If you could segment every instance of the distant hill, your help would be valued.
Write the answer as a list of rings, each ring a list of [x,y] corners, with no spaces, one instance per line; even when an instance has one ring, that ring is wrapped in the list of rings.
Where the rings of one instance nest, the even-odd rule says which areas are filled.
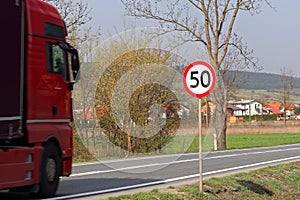
[[[262,72],[250,72],[238,71],[240,72],[234,71],[230,71],[226,73],[229,77],[234,77],[230,74],[233,73],[237,73],[237,78],[234,79],[238,80],[237,83],[236,89],[249,90],[277,90],[281,89],[281,85],[280,76],[279,74],[275,74]],[[82,67],[81,69],[81,73],[89,73],[88,71],[89,67]],[[179,73],[183,73],[185,69],[185,66],[178,66]],[[300,89],[300,78],[298,78],[295,87]],[[81,65],[87,66],[92,65],[92,63],[84,63]]]
[[[238,74],[237,79],[240,80],[238,84],[239,84],[238,88],[240,89],[253,90],[263,90],[280,89],[281,87],[280,75],[276,74],[257,72],[238,72]],[[300,88],[300,78],[297,78],[295,88]],[[229,72],[229,77],[231,73],[235,73],[233,72]]]

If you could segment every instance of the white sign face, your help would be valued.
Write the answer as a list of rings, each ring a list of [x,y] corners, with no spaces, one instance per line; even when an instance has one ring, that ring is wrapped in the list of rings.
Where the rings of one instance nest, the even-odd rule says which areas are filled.
[[[183,80],[185,89],[190,95],[195,97],[197,98],[201,98],[206,96],[209,95],[214,88],[215,87],[216,79],[215,71],[211,65],[203,61],[197,61],[192,63],[186,68],[186,69],[184,73],[184,78]]]

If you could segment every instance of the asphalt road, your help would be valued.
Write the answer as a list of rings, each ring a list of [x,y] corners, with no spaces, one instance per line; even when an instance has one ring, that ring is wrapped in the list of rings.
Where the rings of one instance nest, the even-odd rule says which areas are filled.
[[[51,199],[72,199],[95,195],[108,194],[113,194],[116,192],[138,188],[153,186],[158,186],[164,184],[171,184],[180,181],[195,179],[199,177],[199,163],[198,154],[186,154],[182,155],[174,155],[158,156],[142,158],[109,161],[81,164],[75,164],[73,168],[73,174],[67,178],[62,178],[56,197]],[[203,177],[217,176],[266,166],[286,162],[300,160],[300,144],[282,146],[258,148],[205,153],[203,155]],[[4,193],[0,193],[0,199],[8,198],[12,200],[14,194]]]

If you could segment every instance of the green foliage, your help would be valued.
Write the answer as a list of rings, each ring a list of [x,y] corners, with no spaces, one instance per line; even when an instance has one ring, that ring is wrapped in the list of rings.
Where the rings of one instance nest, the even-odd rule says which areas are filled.
[[[268,115],[256,115],[250,116],[252,117],[245,115],[247,116],[244,116],[243,120],[244,122],[248,122],[253,120],[258,121],[273,121],[277,120],[277,115],[275,114],[272,114]]]
[[[139,83],[143,87],[136,88],[132,95],[131,86],[131,80],[127,80],[128,84],[127,91],[123,91],[118,93],[116,98],[121,101],[127,98],[127,94],[131,94],[129,105],[130,118],[119,119],[115,119],[112,106],[114,90],[118,82],[123,75],[138,67],[143,66],[156,64],[157,65],[161,65],[166,63],[169,57],[169,53],[151,49],[141,49],[137,50],[131,50],[114,60],[99,79],[95,99],[95,107],[102,106],[108,107],[103,116],[99,117],[99,123],[104,130],[104,134],[108,137],[111,142],[124,150],[135,153],[146,153],[155,151],[160,149],[171,140],[180,124],[180,120],[176,111],[176,103],[171,103],[177,101],[176,95],[167,88],[159,84],[144,84],[143,78],[134,81]],[[157,134],[149,136],[145,131],[136,132],[135,127],[143,127],[148,125],[152,122],[149,116],[149,111],[152,105],[156,105],[165,106],[170,104],[175,106],[171,106],[167,107],[170,109],[171,115],[167,116],[166,123]],[[126,105],[119,103],[115,109],[123,116],[127,115]],[[157,75],[149,70],[147,74],[149,77]],[[132,131],[135,133],[129,135],[128,132]],[[121,123],[116,121],[120,119]],[[125,128],[127,132],[124,131]]]
[[[294,114],[299,115],[300,113],[300,106],[296,107],[294,109]]]
[[[76,134],[74,134],[73,139],[73,158],[74,162],[81,162],[94,161],[95,159],[86,148],[82,142],[82,141],[78,135]]]
[[[69,125],[73,128],[74,135],[73,133],[73,158],[74,162],[80,162],[91,161],[95,160],[95,159],[86,148],[83,143],[81,139],[77,133],[76,132],[76,128],[73,122]]]

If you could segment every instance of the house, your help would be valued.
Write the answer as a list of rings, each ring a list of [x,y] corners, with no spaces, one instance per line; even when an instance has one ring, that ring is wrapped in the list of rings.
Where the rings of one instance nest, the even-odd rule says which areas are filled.
[[[263,108],[262,104],[255,100],[242,100],[244,99],[237,101],[232,100],[228,101],[228,105],[232,105],[241,109],[239,110],[240,109],[233,110],[233,115],[237,116],[241,116],[250,115],[250,116],[257,115],[262,115],[263,113]]]
[[[288,102],[285,106],[285,108],[286,116],[290,117],[290,116],[294,115],[294,105],[292,104],[288,104]],[[284,110],[283,111],[284,113]]]
[[[294,115],[294,105],[292,104],[286,104],[284,110],[284,106],[283,103],[279,102],[267,102],[263,103],[264,108],[267,112],[267,114],[274,114],[278,115],[278,120],[282,119],[285,110],[286,113],[286,116],[289,117]]]
[[[209,100],[207,101],[203,101],[202,104],[202,108],[201,106],[202,112],[202,116],[204,120],[208,122],[209,121],[212,114],[215,110],[216,109],[216,105],[211,101]]]
[[[234,105],[229,103],[229,105],[228,103],[226,108],[227,118],[227,122],[232,123],[242,122],[244,118],[244,115],[238,116],[235,115],[235,112],[246,112],[247,109],[240,108],[235,106]]]
[[[283,114],[283,107],[281,102],[264,102],[263,104],[263,108],[265,112],[265,114],[274,114],[279,115],[279,116]]]

